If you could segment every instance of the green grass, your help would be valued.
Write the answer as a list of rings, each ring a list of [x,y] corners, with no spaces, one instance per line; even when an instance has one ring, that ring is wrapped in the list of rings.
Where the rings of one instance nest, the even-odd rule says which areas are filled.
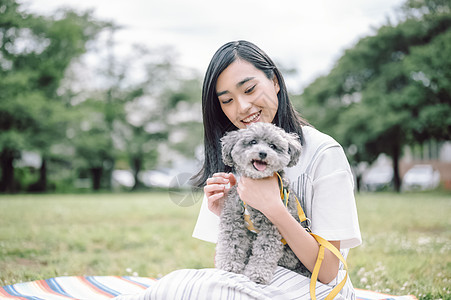
[[[359,218],[363,240],[363,245],[352,250],[348,259],[351,270],[351,277],[356,287],[400,295],[405,294],[412,294],[421,299],[451,299],[451,193],[408,193],[399,195],[390,193],[357,195]]]
[[[188,207],[180,207],[173,203],[167,193],[63,195],[0,195],[0,285],[67,275],[133,275],[158,277],[180,268],[202,268],[213,267],[214,245],[190,238],[201,203]],[[451,193],[427,193],[403,194],[379,193],[357,195],[357,201],[361,230],[364,241],[363,245],[351,251],[348,260],[351,279],[356,287],[398,295],[412,294],[421,299],[451,299]]]
[[[133,275],[159,277],[178,268],[198,268],[213,267],[214,245],[191,238],[200,203],[188,208],[175,205],[170,199],[168,193],[143,193],[141,194],[108,194],[72,195],[4,196],[0,197],[0,285],[65,275]]]

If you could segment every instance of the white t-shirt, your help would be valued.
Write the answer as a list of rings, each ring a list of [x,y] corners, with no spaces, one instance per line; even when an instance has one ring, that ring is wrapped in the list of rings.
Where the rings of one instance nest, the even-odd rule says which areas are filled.
[[[354,195],[354,187],[353,178],[348,161],[341,146],[329,136],[309,126],[303,126],[303,132],[305,141],[299,161],[294,167],[285,169],[286,175],[290,181],[292,189],[298,197],[308,218],[312,220],[311,227],[312,232],[330,241],[340,241],[341,250],[355,247],[361,244],[361,238]],[[204,196],[197,222],[192,236],[205,241],[216,243],[219,225],[219,218],[208,209],[207,200]]]

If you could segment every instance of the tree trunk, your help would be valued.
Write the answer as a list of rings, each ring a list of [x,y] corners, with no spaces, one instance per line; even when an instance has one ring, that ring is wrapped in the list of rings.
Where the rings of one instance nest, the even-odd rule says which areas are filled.
[[[91,168],[92,177],[93,183],[93,190],[97,191],[98,190],[100,189],[101,185],[102,171],[102,167],[93,167],[95,168]]]
[[[395,191],[399,193],[401,189],[401,182],[399,173],[399,169],[400,149],[400,145],[396,143],[393,146],[392,150],[393,168],[393,179],[394,187]]]
[[[359,194],[361,189],[361,184],[362,176],[361,174],[357,174],[356,177],[356,190]]]
[[[352,171],[355,176],[355,189],[359,194],[361,187],[362,173],[359,168],[358,165],[359,164],[352,164],[351,167]]]
[[[111,190],[112,188],[112,174],[115,167],[115,163],[113,159],[111,158],[105,158],[104,161],[102,172],[102,176],[101,185],[102,187],[108,190]]]
[[[39,177],[38,181],[33,184],[29,186],[29,191],[38,192],[43,192],[47,191],[47,158],[43,155],[41,166],[39,172]]]
[[[136,156],[132,158],[133,173],[135,181],[135,183],[132,189],[132,190],[136,190],[140,188],[141,187],[141,183],[138,177],[139,172],[141,171],[142,165],[142,160],[141,156]]]
[[[6,150],[2,150],[4,151],[0,154],[1,168],[2,170],[1,175],[0,188],[0,192],[13,192],[15,191],[14,180],[14,169],[13,162],[15,157],[12,151]]]

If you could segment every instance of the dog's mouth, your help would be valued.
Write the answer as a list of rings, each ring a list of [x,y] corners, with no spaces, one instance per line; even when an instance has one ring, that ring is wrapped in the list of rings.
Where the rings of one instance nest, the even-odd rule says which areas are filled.
[[[252,163],[253,167],[258,171],[264,171],[266,169],[267,165],[267,163],[263,161],[259,160],[253,160]]]

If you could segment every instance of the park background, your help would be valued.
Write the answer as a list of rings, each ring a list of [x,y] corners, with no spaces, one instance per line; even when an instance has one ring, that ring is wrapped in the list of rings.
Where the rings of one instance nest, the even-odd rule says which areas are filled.
[[[126,27],[110,19],[102,19],[93,11],[69,8],[48,13],[18,1],[2,0],[0,6],[0,159],[1,166],[0,197],[0,284],[66,275],[125,275],[129,273],[157,277],[177,268],[212,266],[213,246],[189,238],[199,207],[199,191],[190,189],[185,182],[200,167],[202,156],[202,121],[200,103],[202,73],[214,51],[229,38],[244,38],[255,42],[275,58],[287,80],[294,105],[315,127],[331,135],[343,145],[355,175],[358,208],[365,243],[350,254],[351,274],[356,286],[400,294],[412,293],[423,299],[450,298],[451,262],[450,252],[451,126],[451,16],[449,0],[410,0],[402,2],[368,32],[367,28],[355,32],[354,40],[341,41],[341,52],[334,52],[333,61],[303,61],[301,52],[317,43],[329,51],[337,43],[335,36],[355,28],[346,22],[330,23],[322,31],[290,32],[281,39],[264,39],[264,35],[277,36],[279,32],[266,31],[271,27],[270,15],[252,28],[263,32],[253,38],[252,31],[242,33],[248,14],[258,15],[257,2],[227,10],[213,18],[230,25],[231,31],[201,52],[202,44],[195,40],[197,48],[186,48],[204,58],[188,64],[183,50],[171,45],[136,43],[124,47]],[[430,192],[403,191],[402,178],[416,164],[430,164],[440,175],[440,185]],[[317,21],[307,13],[271,6],[269,2],[258,2],[275,14],[287,13],[285,28],[290,28],[290,19],[307,18],[313,28],[327,17],[326,13]],[[375,187],[382,193],[370,194],[364,177],[373,167],[390,168],[388,179]],[[194,30],[183,22],[194,17],[186,9],[176,30]],[[286,53],[265,45],[282,44]],[[222,36],[214,28],[205,28],[211,35]]]

